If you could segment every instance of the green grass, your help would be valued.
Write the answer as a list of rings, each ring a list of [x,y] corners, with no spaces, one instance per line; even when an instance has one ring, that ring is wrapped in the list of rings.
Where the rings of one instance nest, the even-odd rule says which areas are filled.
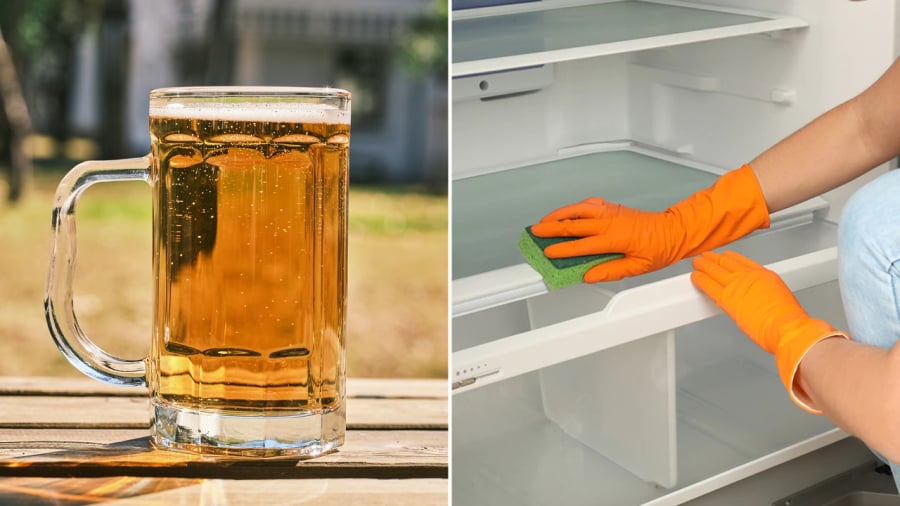
[[[347,339],[348,375],[358,377],[447,377],[448,281],[447,244],[447,197],[422,193],[417,187],[351,187],[350,203],[348,331]],[[86,190],[77,207],[79,252],[75,283],[75,305],[80,325],[102,348],[126,358],[142,358],[149,349],[152,301],[150,189],[142,182],[100,184]],[[0,203],[0,255],[0,375],[78,375],[54,346],[46,326],[42,305],[50,243],[50,215],[53,191],[62,174],[52,173],[38,176],[23,200],[15,205]]]

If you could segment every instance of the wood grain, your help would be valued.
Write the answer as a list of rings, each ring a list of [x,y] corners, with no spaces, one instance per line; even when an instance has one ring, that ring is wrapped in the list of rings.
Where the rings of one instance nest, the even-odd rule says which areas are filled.
[[[149,442],[149,400],[145,389],[113,387],[85,378],[0,378],[0,504],[198,504],[202,503],[240,505],[315,503],[329,505],[426,505],[447,504],[449,444],[447,382],[436,380],[408,380],[352,379],[348,381],[347,417],[348,423],[345,444],[336,451],[314,459],[248,459],[213,457],[154,449]]]
[[[145,398],[111,396],[19,396],[0,396],[0,427],[24,427],[149,428],[149,400]],[[447,401],[443,399],[389,398],[347,398],[347,419],[348,429],[447,429],[448,423]]]
[[[170,506],[174,504],[227,504],[231,506],[257,506],[261,505],[259,491],[264,486],[267,490],[265,497],[266,504],[292,505],[305,504],[314,504],[318,506],[429,506],[446,505],[449,485],[447,479],[395,480],[347,479],[343,480],[282,480],[275,486],[265,482],[224,480],[220,481],[207,480],[200,484],[166,491],[138,498],[117,501],[111,504],[123,506],[127,505]]]
[[[94,504],[158,506],[205,504],[226,504],[230,506],[258,506],[262,504],[312,504],[330,506],[344,505],[351,506],[363,505],[384,506],[447,505],[448,479],[393,480],[355,479],[336,479],[281,480],[276,483],[259,480],[226,480],[125,477],[104,478],[0,478],[0,504]]]
[[[124,473],[134,476],[152,476],[230,478],[389,477],[399,478],[432,477],[447,477],[447,433],[443,431],[352,431],[347,434],[345,444],[337,451],[314,459],[300,460],[295,458],[253,459],[211,457],[154,449],[145,430],[50,429],[7,429],[2,432],[0,444],[0,476],[111,476]]]

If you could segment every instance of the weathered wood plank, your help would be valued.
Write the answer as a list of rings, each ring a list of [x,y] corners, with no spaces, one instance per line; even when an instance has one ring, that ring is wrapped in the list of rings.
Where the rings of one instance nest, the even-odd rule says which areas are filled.
[[[210,457],[154,449],[145,431],[136,430],[42,429],[3,429],[0,433],[0,476],[69,476],[88,477],[125,475],[194,478],[286,479],[291,478],[445,478],[447,474],[448,450],[448,433],[443,431],[348,431],[345,443],[338,451],[313,459],[250,459]]]
[[[9,395],[0,397],[0,427],[143,428],[149,427],[149,400],[143,397],[91,396],[79,397],[57,396],[25,396]],[[448,404],[446,399],[416,398],[362,398],[347,399],[347,421],[349,429],[448,429]]]
[[[174,504],[210,504],[212,498],[224,498],[228,506],[258,506],[262,501],[267,504],[282,504],[286,505],[311,504],[322,506],[428,506],[447,505],[449,483],[447,479],[381,480],[346,479],[342,480],[283,480],[274,485],[270,483],[256,480],[246,481],[205,481],[200,484],[166,491],[144,497],[117,501],[111,504],[124,506],[141,504],[167,506]],[[265,493],[262,497],[258,491],[265,487]]]
[[[91,396],[101,395],[105,396],[148,397],[147,389],[143,388],[113,386],[84,377],[0,377],[0,395],[48,395]],[[448,384],[446,380],[438,379],[391,379],[347,378],[348,397],[397,398],[448,398]]]
[[[348,378],[347,393],[350,398],[362,397],[413,398],[424,398],[447,399],[449,394],[449,382],[445,379],[402,379]]]
[[[103,503],[124,506],[136,505],[155,506],[169,506],[175,504],[227,504],[231,506],[257,506],[261,504],[314,504],[328,506],[348,505],[401,506],[429,506],[446,505],[448,500],[448,479],[386,480],[361,479],[321,480],[281,480],[277,482],[254,480],[207,480],[168,478],[115,477],[111,478],[12,478],[0,479],[0,504],[36,504]]]
[[[447,430],[449,425],[448,401],[444,399],[385,399],[353,398],[347,400],[347,425],[353,429],[430,429]]]
[[[92,478],[54,478],[32,477],[13,477],[11,478],[0,478],[0,504],[55,504],[64,505],[108,503],[118,499],[136,497],[151,497],[160,492],[202,484],[204,479],[164,478],[114,477]]]
[[[143,398],[121,397],[63,397],[39,396],[35,397],[3,396],[0,400],[0,427],[68,427],[121,428],[149,428],[149,401]]]

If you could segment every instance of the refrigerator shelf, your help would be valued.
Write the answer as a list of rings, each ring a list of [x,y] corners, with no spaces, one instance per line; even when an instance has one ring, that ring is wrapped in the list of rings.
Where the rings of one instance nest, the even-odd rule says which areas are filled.
[[[800,18],[671,1],[649,0],[627,0],[577,5],[554,6],[550,1],[458,11],[454,12],[452,27],[453,52],[452,75],[458,77],[572,60],[652,49],[704,41],[806,27],[808,23]]]
[[[691,284],[689,277],[690,266],[688,259],[666,269],[685,273],[614,293],[605,286],[580,285],[453,319],[452,388],[456,394],[640,339],[719,315],[721,311]],[[819,285],[837,279],[837,247],[815,248],[836,241],[836,226],[821,221],[776,232],[773,242],[752,237],[734,243],[728,247],[758,260],[780,275],[787,285],[794,291]],[[570,318],[545,327],[527,328],[529,304],[555,305],[559,314]],[[508,323],[521,324],[524,320],[525,326],[516,328],[513,333],[492,334],[491,330]],[[783,255],[784,260],[768,263],[765,259]],[[792,251],[815,250],[810,253],[793,256]],[[499,326],[492,318],[502,321]]]
[[[643,210],[659,211],[712,184],[725,170],[651,149],[629,141],[564,148],[560,155],[524,163],[492,168],[479,174],[455,180],[452,198],[452,268],[453,286],[452,313],[455,317],[548,293],[540,276],[525,261],[517,247],[518,238],[523,228],[536,222],[546,213],[561,206],[594,196]],[[814,213],[828,209],[827,201],[817,197],[772,215],[771,231],[811,221]],[[603,286],[619,291],[673,275],[672,270],[664,270],[662,275],[653,274]]]

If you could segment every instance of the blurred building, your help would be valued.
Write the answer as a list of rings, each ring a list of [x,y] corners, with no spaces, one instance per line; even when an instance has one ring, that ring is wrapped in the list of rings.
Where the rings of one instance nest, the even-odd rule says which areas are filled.
[[[446,75],[421,75],[406,66],[396,53],[414,22],[431,14],[432,0],[196,0],[129,0],[120,23],[108,18],[96,30],[86,30],[78,47],[69,120],[74,131],[103,131],[112,145],[117,140],[131,156],[149,151],[147,127],[148,91],[158,87],[207,84],[329,86],[344,88],[352,91],[351,175],[357,181],[426,182],[447,184],[447,98]],[[120,97],[102,84],[116,65],[127,69]],[[122,128],[108,124],[119,117],[101,113],[105,101],[122,101]]]

